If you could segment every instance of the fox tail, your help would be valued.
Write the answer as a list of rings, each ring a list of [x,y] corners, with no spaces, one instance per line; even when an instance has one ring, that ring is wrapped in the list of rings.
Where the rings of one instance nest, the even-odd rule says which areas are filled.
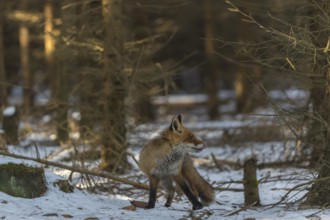
[[[182,173],[184,178],[187,182],[192,192],[199,197],[204,205],[208,205],[214,202],[215,198],[215,195],[214,190],[211,184],[210,184],[202,177],[194,166],[191,158],[190,155],[186,155],[184,159],[182,170]]]

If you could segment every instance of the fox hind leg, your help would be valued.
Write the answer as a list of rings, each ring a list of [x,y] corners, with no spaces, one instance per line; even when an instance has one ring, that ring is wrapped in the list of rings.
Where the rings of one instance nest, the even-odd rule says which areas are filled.
[[[177,183],[188,198],[192,204],[193,206],[193,210],[202,209],[203,207],[203,206],[198,200],[198,199],[190,189],[189,187],[183,178],[184,177],[178,176],[176,176],[174,180],[175,180],[176,184]]]

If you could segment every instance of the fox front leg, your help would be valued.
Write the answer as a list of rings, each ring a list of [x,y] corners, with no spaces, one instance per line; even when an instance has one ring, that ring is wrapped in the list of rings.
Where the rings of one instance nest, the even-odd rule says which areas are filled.
[[[159,181],[160,180],[156,177],[152,176],[150,177],[149,178],[149,198],[148,205],[144,208],[149,209],[154,208],[155,206],[157,190],[158,185]]]

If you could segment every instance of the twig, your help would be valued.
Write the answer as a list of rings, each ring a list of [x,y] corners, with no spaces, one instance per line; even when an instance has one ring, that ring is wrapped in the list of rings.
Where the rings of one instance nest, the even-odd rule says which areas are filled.
[[[312,184],[315,181],[310,181],[300,184],[297,185],[290,189],[281,199],[281,200],[273,204],[265,205],[266,206],[270,206],[270,208],[272,208],[282,203],[287,197],[290,193],[298,188],[302,187],[303,186]]]
[[[323,206],[321,210],[318,210],[318,211],[307,216],[305,217],[307,218],[309,218],[307,219],[311,218],[317,214],[322,212],[329,208],[329,204],[325,204],[327,205]]]
[[[97,176],[110,179],[119,182],[126,184],[131,185],[138,188],[148,190],[149,188],[147,185],[136,182],[123,178],[118,177],[110,174],[108,173],[101,172],[88,170],[84,168],[78,167],[73,167],[58,163],[41,159],[28,157],[20,155],[4,152],[0,152],[0,155],[6,156],[14,158],[22,159],[31,161],[35,161],[35,162],[50,166],[58,167],[64,169],[70,170],[72,171],[90,175]]]
[[[256,200],[255,202],[250,204],[246,206],[244,206],[241,208],[237,210],[233,211],[226,215],[224,216],[228,217],[226,216],[231,216],[237,214],[242,211],[244,211],[255,205],[257,202]]]
[[[221,187],[217,187],[213,189],[216,189],[214,190],[223,191],[227,191],[238,192],[242,192],[245,190],[241,188],[233,188]]]

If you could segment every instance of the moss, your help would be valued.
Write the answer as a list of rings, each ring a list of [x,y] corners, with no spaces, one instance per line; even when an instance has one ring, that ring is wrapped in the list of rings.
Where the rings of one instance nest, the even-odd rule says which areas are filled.
[[[11,174],[18,177],[23,177],[21,178],[31,175],[36,175],[43,174],[44,172],[43,168],[38,167],[34,167],[22,164],[9,163],[7,164],[1,164],[0,167],[1,170],[6,170],[10,171]]]
[[[0,164],[0,191],[1,191],[13,196],[27,198],[33,198],[41,196],[47,189],[46,184],[44,172],[43,168],[38,167],[34,167],[22,164],[7,163],[9,164]]]

